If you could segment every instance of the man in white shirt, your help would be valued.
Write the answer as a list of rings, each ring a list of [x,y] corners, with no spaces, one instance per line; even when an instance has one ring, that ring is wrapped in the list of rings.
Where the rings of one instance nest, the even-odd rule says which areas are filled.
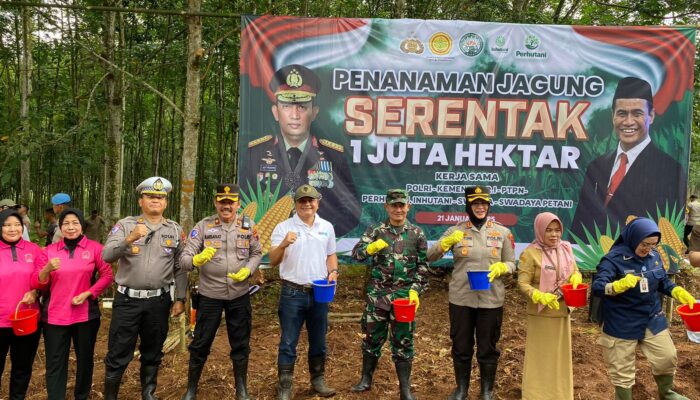
[[[579,196],[578,203],[571,230],[577,236],[585,240],[584,228],[594,236],[596,226],[604,233],[609,222],[614,233],[616,226],[624,227],[628,215],[657,217],[657,207],[663,214],[667,206],[670,212],[684,206],[686,188],[685,171],[676,160],[654,145],[649,135],[651,125],[657,116],[653,106],[652,87],[647,81],[633,77],[626,77],[619,81],[613,98],[612,115],[612,126],[619,143],[615,150],[597,158],[588,165]],[[662,131],[656,135],[672,133]]]
[[[686,207],[686,221],[684,230],[683,241],[687,248],[690,244],[688,238],[692,231],[694,226],[700,223],[700,202],[695,194],[692,194],[689,199],[690,200]]]
[[[311,284],[315,280],[326,279],[336,282],[338,275],[338,260],[336,254],[336,239],[333,225],[320,217],[317,213],[321,197],[320,193],[312,186],[304,184],[295,191],[294,197],[296,214],[276,226],[271,237],[271,248],[269,252],[269,260],[272,265],[279,265],[282,284],[278,313],[280,320],[281,335],[278,354],[278,400],[290,400],[293,396],[293,374],[296,357],[296,349],[302,325],[306,324],[309,345],[308,358],[312,387],[322,397],[333,396],[337,391],[326,386],[324,375],[325,368],[328,303],[315,303]]]

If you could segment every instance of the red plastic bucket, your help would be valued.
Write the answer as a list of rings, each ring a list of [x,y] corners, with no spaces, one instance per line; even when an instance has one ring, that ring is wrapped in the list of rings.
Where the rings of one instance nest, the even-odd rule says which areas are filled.
[[[409,299],[397,299],[393,300],[394,312],[397,322],[410,322],[414,321],[415,317],[415,304],[411,304]]]
[[[19,310],[20,305],[25,304],[20,302],[17,306],[15,313],[11,314],[9,318],[15,335],[20,336],[28,335],[33,333],[38,329],[39,310],[35,309],[31,309]]]
[[[564,299],[567,305],[571,307],[581,307],[586,306],[587,302],[587,290],[589,285],[581,283],[576,289],[573,289],[573,284],[565,284],[561,286],[562,291]]]
[[[696,303],[691,311],[688,305],[681,305],[676,308],[677,312],[681,317],[688,331],[700,332],[700,303]]]

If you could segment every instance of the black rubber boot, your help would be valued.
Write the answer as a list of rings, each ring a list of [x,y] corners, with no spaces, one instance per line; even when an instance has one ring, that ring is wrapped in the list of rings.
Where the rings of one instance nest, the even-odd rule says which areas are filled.
[[[293,396],[293,377],[294,363],[289,365],[279,365],[278,368],[278,393],[277,400],[291,400]]]
[[[158,400],[158,397],[155,396],[155,392],[157,384],[157,378],[159,367],[159,365],[141,365],[140,372],[140,376],[142,392],[142,400]]]
[[[319,396],[324,397],[328,397],[332,396],[336,394],[336,390],[327,386],[325,382],[325,357],[319,357],[317,358],[311,358],[308,360],[309,364],[309,369],[311,380],[312,388]]]
[[[415,398],[411,392],[411,375],[412,361],[408,360],[403,360],[401,361],[396,361],[395,366],[397,374],[399,380],[400,390],[400,400],[415,400]]]
[[[363,352],[363,361],[361,377],[360,382],[352,387],[351,390],[354,392],[361,392],[370,390],[371,388],[373,378],[373,374],[376,368],[378,362],[378,358],[368,353]]]
[[[471,371],[471,364],[463,363],[457,361],[453,361],[455,379],[457,387],[453,391],[448,398],[448,400],[466,400],[467,398],[469,387]]]
[[[195,400],[196,398],[198,385],[201,375],[203,369],[203,365],[199,364],[193,364],[190,361],[188,372],[188,386],[187,391],[181,400]]]
[[[104,388],[104,400],[117,400],[121,381],[122,377],[122,373],[109,374],[109,373],[105,375]]]
[[[236,392],[236,400],[251,400],[251,398],[248,394],[247,389],[247,381],[248,359],[241,360],[233,360],[233,367],[235,380]]]
[[[481,400],[493,400],[493,390],[497,368],[497,364],[484,364],[480,363],[481,385]]]

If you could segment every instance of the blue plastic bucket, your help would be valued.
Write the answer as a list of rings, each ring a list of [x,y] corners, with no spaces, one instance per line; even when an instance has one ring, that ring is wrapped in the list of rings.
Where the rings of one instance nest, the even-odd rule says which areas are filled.
[[[488,277],[489,271],[468,271],[467,273],[470,285],[472,290],[489,290],[491,286]]]
[[[320,280],[315,280],[312,282],[314,298],[315,302],[324,303],[328,303],[333,301],[335,290],[336,285],[336,281],[330,282],[330,283],[325,279]]]

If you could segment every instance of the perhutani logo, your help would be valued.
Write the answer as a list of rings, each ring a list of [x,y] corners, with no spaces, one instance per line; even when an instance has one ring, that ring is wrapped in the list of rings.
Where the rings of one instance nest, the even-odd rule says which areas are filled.
[[[524,40],[524,45],[527,50],[516,50],[514,55],[518,58],[527,59],[547,59],[548,55],[546,51],[543,50],[535,51],[540,45],[541,43],[538,37],[534,35],[527,35]]]
[[[433,54],[442,56],[450,53],[452,46],[453,41],[450,35],[446,33],[442,32],[437,32],[430,37],[429,44],[430,49]]]
[[[473,57],[479,55],[482,51],[484,47],[484,41],[481,36],[475,33],[468,33],[463,35],[460,39],[459,43],[459,47],[463,54],[467,56]]]
[[[537,36],[533,35],[527,35],[524,40],[524,44],[527,49],[532,50],[536,49],[540,44],[540,41]]]
[[[500,35],[496,37],[494,41],[494,45],[489,48],[489,50],[493,53],[507,53],[509,52],[509,48],[505,47],[506,43],[506,38],[502,35]]]

